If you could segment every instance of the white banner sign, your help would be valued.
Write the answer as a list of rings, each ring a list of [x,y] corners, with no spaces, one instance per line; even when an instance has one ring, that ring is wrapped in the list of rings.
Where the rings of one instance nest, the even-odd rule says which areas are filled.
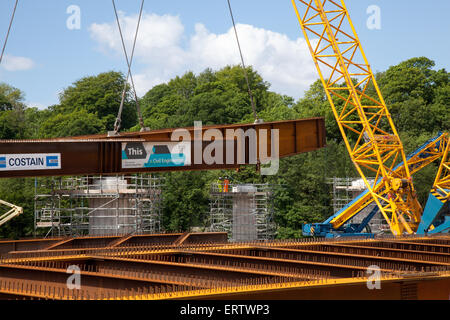
[[[127,169],[138,168],[178,167],[191,165],[191,146],[190,142],[130,142],[126,143],[122,143],[122,168]]]
[[[6,154],[0,155],[0,171],[25,170],[42,170],[61,169],[61,153],[50,153],[48,154]]]

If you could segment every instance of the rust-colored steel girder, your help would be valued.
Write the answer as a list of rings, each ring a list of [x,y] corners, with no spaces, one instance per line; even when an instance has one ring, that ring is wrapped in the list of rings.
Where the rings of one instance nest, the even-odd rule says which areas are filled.
[[[446,263],[450,263],[450,253],[438,251],[435,252],[431,251],[426,251],[407,249],[400,249],[388,247],[379,247],[339,243],[330,243],[328,244],[320,244],[309,248],[313,250],[318,250],[326,252],[331,252],[349,254],[354,254],[378,257],[401,258],[413,260],[432,261]],[[306,249],[304,246],[302,249]]]
[[[319,246],[316,246],[313,250],[285,248],[266,248],[263,250],[254,249],[243,256],[251,256],[272,258],[286,260],[294,260],[309,261],[330,264],[356,266],[366,268],[371,265],[375,265],[388,270],[396,269],[396,264],[411,268],[421,268],[437,266],[446,266],[450,267],[450,261],[447,256],[441,261],[427,260],[419,254],[399,254],[395,256],[378,256],[369,254],[365,251],[355,249],[350,252],[329,250]]]
[[[443,242],[435,243],[431,243],[421,242],[419,239],[417,242],[413,241],[405,241],[381,240],[383,241],[369,242],[365,242],[364,245],[382,248],[392,248],[402,250],[411,250],[425,252],[438,252],[450,254],[450,243],[441,243]],[[361,243],[355,242],[356,245]]]
[[[98,236],[72,237],[67,238],[61,237],[38,239],[8,240],[0,240],[0,254],[11,252],[38,252],[44,250],[63,250],[67,251],[86,248],[113,248],[138,245],[143,246],[174,245],[182,240],[184,244],[208,243],[212,244],[215,243],[219,244],[227,242],[227,233],[223,232],[206,232],[202,233],[172,233],[150,234],[137,234],[121,236],[120,235],[108,236]]]
[[[445,235],[430,237],[362,239],[312,239],[239,243],[223,243],[223,234],[205,233],[179,233],[163,235],[140,235],[69,238],[61,238],[31,242],[25,245],[25,240],[3,247],[3,253],[10,247],[13,251],[0,255],[0,299],[77,299],[82,300],[105,299],[244,299],[252,297],[260,299],[275,299],[283,297],[298,298],[327,296],[328,292],[340,292],[340,288],[346,287],[350,293],[342,295],[350,299],[368,298],[373,291],[366,288],[369,278],[368,267],[378,266],[380,273],[383,292],[377,296],[384,299],[410,298],[441,298],[449,295],[450,263],[447,248],[450,244],[450,237]],[[69,290],[66,284],[68,266],[78,266],[82,282],[82,288]],[[445,292],[438,294],[429,287],[430,282]],[[32,245],[36,250],[22,250]]]
[[[246,164],[257,164],[272,156],[272,147],[276,148],[276,134],[272,134],[272,129],[279,133],[278,154],[279,158],[316,150],[325,146],[325,126],[323,117],[306,119],[250,124],[223,125],[157,130],[142,132],[121,133],[119,136],[95,135],[43,140],[0,140],[0,178],[99,174],[103,175],[148,172],[226,169],[238,168]],[[142,163],[150,159],[148,154],[168,154],[168,150],[180,142],[184,143],[181,163],[168,162]],[[212,157],[218,156],[219,161],[212,161],[203,157],[207,147]],[[183,138],[172,139],[177,132],[185,133]],[[152,161],[169,161],[163,157]],[[265,148],[266,152],[260,154],[261,147]],[[217,142],[217,147],[209,145]],[[223,155],[219,156],[222,147]],[[254,138],[249,138],[245,133]],[[221,147],[219,142],[223,142]]]

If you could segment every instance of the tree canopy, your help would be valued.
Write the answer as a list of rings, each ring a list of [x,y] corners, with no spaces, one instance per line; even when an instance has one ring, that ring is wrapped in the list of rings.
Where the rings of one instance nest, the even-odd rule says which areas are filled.
[[[174,78],[166,84],[162,84],[154,87],[145,94],[141,101],[146,126],[152,129],[172,127],[192,126],[194,121],[202,121],[204,125],[244,122],[253,120],[252,109],[244,76],[241,67],[227,67],[216,72],[208,69],[197,76],[191,72],[187,72],[183,76]],[[263,111],[267,106],[269,101],[268,96],[268,90],[269,86],[253,68],[248,68],[249,82],[256,101],[256,111]]]
[[[75,82],[70,86],[62,91],[59,96],[60,103],[49,107],[51,115],[42,123],[40,135],[44,137],[54,137],[68,135],[74,135],[93,134],[107,131],[113,129],[115,120],[120,106],[125,79],[122,73],[112,71],[93,76],[85,77]],[[122,129],[126,130],[135,125],[137,120],[135,107],[132,98],[129,86],[126,89],[122,117]]]

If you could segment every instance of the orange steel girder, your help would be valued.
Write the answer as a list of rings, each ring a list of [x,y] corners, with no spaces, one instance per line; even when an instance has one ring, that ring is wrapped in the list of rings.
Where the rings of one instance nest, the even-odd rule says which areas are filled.
[[[272,147],[277,148],[279,158],[290,156],[319,149],[325,147],[325,126],[323,118],[303,119],[250,124],[216,125],[202,126],[201,129],[192,127],[183,129],[191,136],[191,165],[175,167],[127,168],[122,167],[122,152],[124,143],[162,143],[173,142],[172,136],[177,129],[165,129],[142,132],[132,132],[122,133],[117,136],[109,136],[105,134],[42,140],[0,140],[0,156],[27,154],[39,154],[54,153],[61,154],[61,168],[49,170],[10,170],[0,169],[0,178],[77,175],[90,175],[97,174],[106,175],[145,172],[181,171],[198,170],[233,169],[248,164],[258,164],[250,162],[249,153],[251,148],[256,149],[257,162],[264,163],[259,154],[260,147],[266,147],[268,157],[272,157],[271,151]],[[204,134],[208,131],[222,134],[223,150],[224,159],[231,150],[235,157],[233,163],[208,163],[202,158],[200,163],[194,162],[194,146],[198,142],[202,153],[217,137],[205,139]],[[255,144],[243,135],[244,139],[233,137],[227,140],[227,135],[228,130],[247,132],[255,129],[256,135]],[[279,132],[278,146],[274,145],[277,141],[272,135],[272,129]],[[239,150],[244,150],[244,156],[238,160]],[[242,142],[243,149],[239,146]],[[201,134],[200,139],[196,135]],[[267,134],[263,135],[264,130]]]

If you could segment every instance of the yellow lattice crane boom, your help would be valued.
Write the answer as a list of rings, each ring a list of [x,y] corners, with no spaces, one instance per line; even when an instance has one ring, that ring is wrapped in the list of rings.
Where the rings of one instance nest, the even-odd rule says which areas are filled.
[[[391,232],[395,235],[415,232],[421,219],[422,209],[418,201],[407,162],[403,146],[364,52],[343,0],[292,0],[293,5],[309,48],[348,151],[371,196],[389,225]],[[371,184],[366,177],[368,175],[375,176],[375,182],[381,179],[382,183]]]
[[[442,202],[450,201],[450,136],[446,145],[446,149],[442,160],[434,183],[431,192],[436,198]]]
[[[407,157],[407,162],[410,173],[412,175],[439,159],[445,156],[446,149],[448,138],[448,133],[440,133],[431,139]],[[353,217],[363,210],[369,205],[373,203],[373,199],[369,193],[363,192],[362,194],[353,200],[344,208],[340,210],[334,215],[328,219],[327,219],[325,223],[330,223],[336,231]],[[403,170],[404,166],[400,165],[394,170]],[[376,182],[376,186],[382,184],[382,179],[380,179]],[[384,189],[382,195],[386,196],[386,189]],[[399,172],[400,176],[405,173]]]
[[[417,231],[418,234],[447,232],[450,230],[450,153],[450,135],[447,134],[445,139],[442,144],[444,150],[438,172],[436,178],[432,187],[422,216],[422,220]]]

